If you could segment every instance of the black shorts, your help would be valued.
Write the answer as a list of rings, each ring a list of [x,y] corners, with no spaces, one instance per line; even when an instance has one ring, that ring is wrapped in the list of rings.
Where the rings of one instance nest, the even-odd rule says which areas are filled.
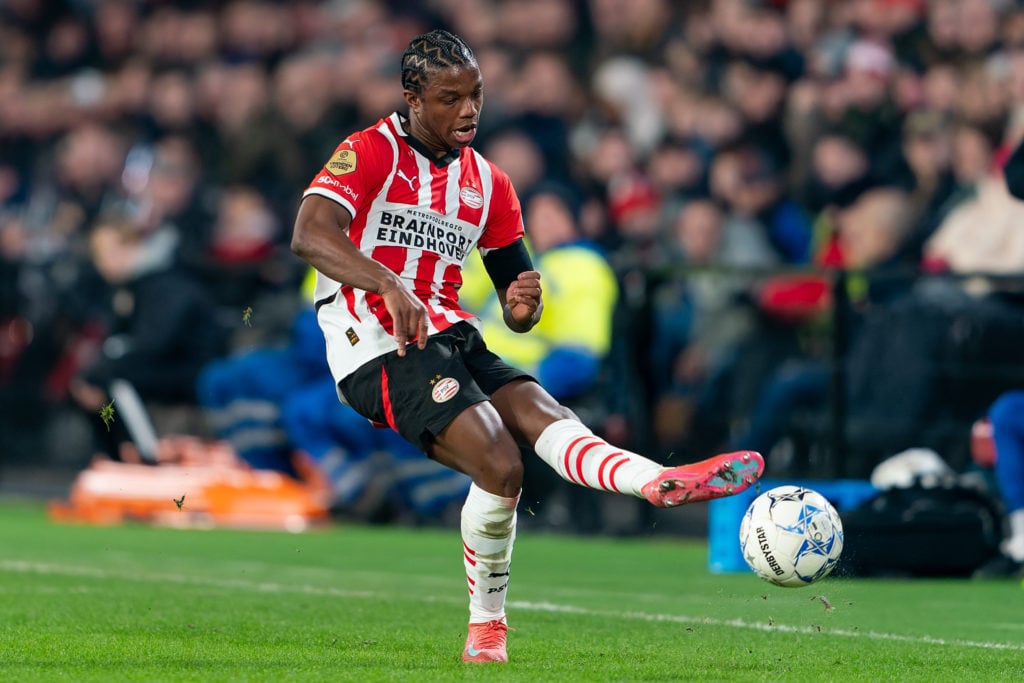
[[[474,404],[489,400],[494,391],[517,378],[533,380],[530,375],[507,364],[497,355],[488,350],[479,331],[468,322],[460,322],[445,330],[429,337],[426,348],[421,350],[414,345],[408,345],[405,358],[393,351],[369,361],[339,383],[339,389],[351,407],[373,422],[389,426],[409,441],[427,453],[435,437],[459,414]]]

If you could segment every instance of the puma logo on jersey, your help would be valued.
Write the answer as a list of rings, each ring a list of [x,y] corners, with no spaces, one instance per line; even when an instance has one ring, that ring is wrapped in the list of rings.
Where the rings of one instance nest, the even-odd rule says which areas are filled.
[[[405,175],[404,171],[399,169],[396,173],[396,176],[407,182],[411,191],[415,192],[415,186],[414,184],[417,178],[411,178]]]

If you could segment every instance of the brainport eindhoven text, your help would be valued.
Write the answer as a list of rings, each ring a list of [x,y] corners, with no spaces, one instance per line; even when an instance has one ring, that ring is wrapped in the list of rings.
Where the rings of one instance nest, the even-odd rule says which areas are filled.
[[[461,226],[427,214],[419,214],[420,218],[408,218],[404,215],[385,211],[380,214],[380,221],[375,235],[378,241],[432,251],[442,255],[461,260],[465,258],[467,251],[473,244],[466,236],[455,233],[461,230]]]

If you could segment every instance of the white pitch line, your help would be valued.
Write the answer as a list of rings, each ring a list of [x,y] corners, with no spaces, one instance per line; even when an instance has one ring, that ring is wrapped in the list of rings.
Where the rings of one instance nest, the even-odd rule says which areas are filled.
[[[861,631],[811,626],[793,626],[782,624],[768,624],[737,619],[724,620],[707,617],[695,617],[683,615],[593,610],[544,602],[539,603],[510,601],[509,607],[529,610],[646,621],[721,626],[771,632],[802,634],[816,634],[933,645],[1016,651],[1024,651],[1024,644],[1006,643],[937,638],[928,636],[915,636],[869,631]]]
[[[271,593],[297,593],[349,598],[380,598],[380,594],[376,592],[349,590],[300,584],[287,584],[193,576],[183,574],[155,573],[144,574],[127,572],[114,572],[97,568],[53,564],[13,560],[1,560],[0,571],[86,577],[93,578],[127,580],[148,583],[166,583],[201,586],[228,589],[237,589]]]
[[[1024,644],[964,640],[809,626],[797,626],[751,622],[740,619],[720,619],[673,614],[655,614],[640,612],[599,610],[555,603],[510,600],[508,604],[509,608],[530,611],[573,614],[593,617],[715,626],[792,634],[812,634],[933,645],[995,650],[1024,651]],[[382,599],[388,597],[378,592],[342,589],[304,584],[289,584],[194,576],[181,574],[116,572],[92,567],[64,565],[17,560],[0,560],[0,571],[125,580],[147,583],[168,583],[254,591],[266,593],[293,593],[344,598]],[[461,604],[462,600],[447,599],[434,595],[421,598],[422,602],[448,602]]]

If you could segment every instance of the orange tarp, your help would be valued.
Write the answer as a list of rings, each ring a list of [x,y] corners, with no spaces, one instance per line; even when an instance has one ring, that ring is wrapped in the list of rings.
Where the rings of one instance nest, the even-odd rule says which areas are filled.
[[[276,529],[296,532],[329,522],[329,486],[311,462],[296,462],[301,478],[297,479],[278,472],[252,469],[219,445],[204,447],[192,442],[168,461],[153,465],[97,459],[74,479],[68,501],[52,502],[49,510],[51,518],[59,521],[98,524],[115,524],[130,520],[176,527],[214,527]]]

